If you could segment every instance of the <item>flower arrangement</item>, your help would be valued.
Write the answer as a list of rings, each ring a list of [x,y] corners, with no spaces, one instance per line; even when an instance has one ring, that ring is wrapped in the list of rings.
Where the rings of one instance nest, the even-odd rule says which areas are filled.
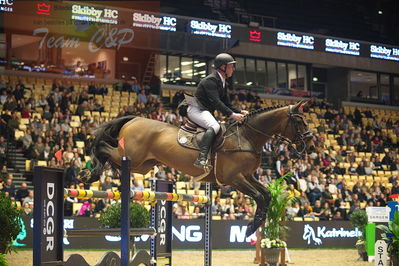
[[[271,240],[270,238],[266,238],[261,240],[261,248],[283,248],[287,247],[287,245],[285,241],[279,239],[275,239]]]

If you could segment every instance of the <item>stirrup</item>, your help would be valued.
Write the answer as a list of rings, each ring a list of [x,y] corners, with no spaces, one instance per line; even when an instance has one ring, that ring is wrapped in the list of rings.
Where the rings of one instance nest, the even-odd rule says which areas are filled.
[[[212,165],[207,163],[207,160],[203,160],[197,159],[196,160],[193,165],[198,168],[204,169],[209,171],[210,170],[214,167]]]

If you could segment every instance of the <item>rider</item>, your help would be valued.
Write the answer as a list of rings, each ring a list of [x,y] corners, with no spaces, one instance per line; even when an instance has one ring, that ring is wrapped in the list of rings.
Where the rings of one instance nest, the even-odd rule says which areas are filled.
[[[187,110],[187,115],[190,120],[202,127],[206,129],[199,146],[200,150],[199,156],[194,163],[194,166],[201,168],[211,169],[212,165],[208,164],[207,160],[207,156],[216,134],[220,131],[220,126],[213,115],[215,110],[217,110],[226,116],[231,118],[237,121],[242,120],[246,112],[233,107],[231,104],[227,90],[226,79],[230,78],[235,70],[235,64],[236,62],[232,56],[226,53],[221,53],[215,57],[213,66],[215,70],[214,72],[203,79],[199,84],[194,94],[196,100],[194,104],[190,103]]]

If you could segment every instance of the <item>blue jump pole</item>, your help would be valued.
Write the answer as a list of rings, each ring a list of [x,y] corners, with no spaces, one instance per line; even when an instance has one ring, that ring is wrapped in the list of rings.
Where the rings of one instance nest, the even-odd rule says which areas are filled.
[[[121,266],[129,266],[130,262],[130,203],[130,159],[123,156],[121,166],[121,225]]]
[[[211,266],[212,264],[212,251],[211,230],[212,210],[212,188],[211,183],[206,183],[206,195],[209,199],[209,201],[207,204],[205,212],[205,227],[204,248],[204,265],[207,266]]]

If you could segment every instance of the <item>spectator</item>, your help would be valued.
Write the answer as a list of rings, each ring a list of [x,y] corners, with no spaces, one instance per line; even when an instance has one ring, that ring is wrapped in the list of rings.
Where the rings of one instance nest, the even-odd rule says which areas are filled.
[[[113,187],[117,187],[117,185],[113,182],[111,177],[109,176],[107,176],[104,181],[101,185],[101,190],[106,191],[112,190]]]
[[[143,191],[144,190],[144,186],[143,185],[142,180],[136,179],[134,179],[134,183],[132,187],[130,188],[133,190]]]
[[[88,201],[84,201],[78,213],[78,216],[89,216],[87,215],[90,208],[90,202]]]
[[[312,212],[309,213],[310,216],[312,216],[316,218],[320,218],[320,217],[323,212],[323,208],[321,206],[321,202],[320,200],[316,200],[314,206],[312,208]]]
[[[22,211],[23,215],[30,216],[33,214],[33,211],[30,205],[28,204],[30,203],[24,203],[22,206]]]
[[[300,203],[297,201],[295,201],[294,206],[289,206],[287,209],[287,213],[288,217],[297,217],[298,215],[298,213],[300,209]]]
[[[302,194],[297,190],[296,190],[293,184],[290,184],[289,186],[288,193],[288,197],[291,198],[295,197],[296,198],[300,196]]]
[[[137,99],[139,104],[144,103],[142,104],[146,104],[148,101],[147,97],[145,93],[145,90],[141,90],[139,96],[138,94],[138,98]]]
[[[320,198],[322,195],[321,190],[322,192],[322,189],[316,176],[312,176],[310,182],[308,182],[309,197],[310,205],[311,203],[312,207],[316,200],[320,199]]]
[[[87,101],[83,101],[78,107],[76,111],[76,115],[83,116],[85,112],[85,111],[89,111],[88,104],[88,102]]]
[[[2,92],[0,98],[0,104],[3,105],[4,105],[8,97],[7,90],[2,90]]]
[[[29,188],[28,190],[27,185],[24,181],[21,185],[20,189],[17,190],[15,194],[15,198],[16,200],[21,202],[21,205],[22,203],[29,194]]]
[[[11,178],[9,178],[5,181],[7,182],[3,185],[2,191],[3,193],[7,193],[8,194],[10,198],[14,198],[15,196],[15,184],[14,186],[13,182]]]
[[[29,205],[32,209],[34,205],[34,192],[33,190],[29,190],[28,196],[25,197],[22,203],[22,205],[25,205],[26,203],[29,204]]]
[[[134,93],[139,94],[140,91],[141,93],[141,88],[139,83],[138,85],[138,82],[136,78],[137,77],[132,77],[131,88],[131,92],[136,92]]]
[[[174,202],[172,212],[177,218],[181,219],[185,219],[189,218],[189,213],[187,209],[187,203],[188,202],[180,201],[175,203]]]
[[[192,219],[195,219],[200,218],[205,216],[205,213],[201,212],[201,208],[199,206],[195,206],[194,209],[192,216],[191,214]]]
[[[79,183],[79,180],[77,178],[78,172],[77,174],[76,170],[70,162],[65,162],[64,178],[66,186],[70,186],[71,184],[75,184]]]
[[[217,196],[216,197],[213,204],[212,205],[211,209],[212,215],[217,216],[221,216],[223,211],[223,210],[222,206],[220,202],[220,198],[221,197]]]

